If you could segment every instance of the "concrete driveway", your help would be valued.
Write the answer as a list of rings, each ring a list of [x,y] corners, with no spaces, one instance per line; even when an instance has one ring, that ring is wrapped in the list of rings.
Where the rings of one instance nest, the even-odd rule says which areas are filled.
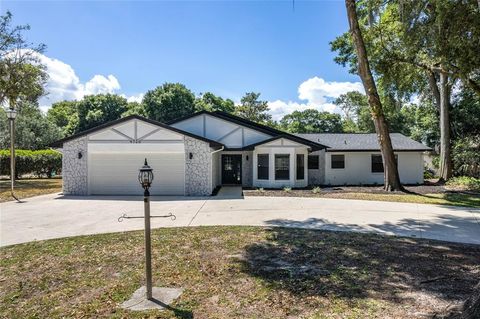
[[[316,198],[268,197],[247,197],[243,199],[219,198],[152,197],[152,215],[163,215],[171,212],[177,216],[176,220],[156,218],[152,220],[152,227],[167,227],[223,225],[283,226],[346,231],[375,232],[384,234],[435,239],[447,241],[480,244],[480,210],[448,206],[385,202]],[[143,212],[142,197],[103,197],[97,196],[71,197],[52,194],[27,199],[22,203],[10,202],[1,204],[0,227],[0,245],[3,246],[32,241],[72,236],[134,230],[143,229],[143,219],[129,219],[118,223],[118,217],[125,213],[130,216],[141,216]]]

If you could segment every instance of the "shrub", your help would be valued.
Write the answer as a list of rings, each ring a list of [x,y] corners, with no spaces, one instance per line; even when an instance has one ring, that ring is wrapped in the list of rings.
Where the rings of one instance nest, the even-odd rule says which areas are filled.
[[[312,193],[316,194],[321,192],[321,188],[317,186],[312,189]]]
[[[264,188],[259,188],[256,190],[262,193],[266,192],[265,191]]]
[[[283,191],[289,193],[287,192],[291,192],[292,188],[290,187],[285,187],[284,186]]]
[[[424,174],[424,179],[426,180],[435,178],[435,174],[430,170],[426,168],[425,167]]]
[[[469,190],[473,190],[480,191],[480,179],[472,177],[464,176],[458,176],[460,177],[455,177],[448,180],[446,184],[449,187],[460,189]]]
[[[452,157],[454,165],[454,174],[461,176],[470,176],[480,178],[480,135],[478,136],[471,136],[462,138],[456,141],[453,148],[452,153]]]
[[[16,177],[18,177],[27,174],[37,175],[38,177],[45,176],[49,178],[56,174],[60,174],[62,165],[62,153],[52,150],[39,150],[35,151],[27,150],[15,150],[16,166]],[[0,150],[0,160],[1,164],[0,171],[1,175],[10,175],[10,150]]]

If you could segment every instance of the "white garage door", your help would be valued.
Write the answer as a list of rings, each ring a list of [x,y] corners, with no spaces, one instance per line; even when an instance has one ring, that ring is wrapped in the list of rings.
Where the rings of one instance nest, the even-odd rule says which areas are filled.
[[[185,157],[184,153],[155,153],[151,152],[133,153],[120,152],[110,153],[96,153],[94,152],[89,154],[88,170],[89,172],[89,193],[93,195],[139,195],[143,194],[143,190],[140,185],[138,179],[139,168],[143,165],[146,156],[149,166],[153,168],[154,178],[150,191],[151,195],[184,195],[184,177]]]

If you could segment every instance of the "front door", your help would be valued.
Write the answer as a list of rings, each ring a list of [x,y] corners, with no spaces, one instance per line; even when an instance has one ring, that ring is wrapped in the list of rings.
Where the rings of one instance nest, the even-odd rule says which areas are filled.
[[[241,169],[242,165],[242,155],[222,154],[222,184],[242,184],[242,173]]]

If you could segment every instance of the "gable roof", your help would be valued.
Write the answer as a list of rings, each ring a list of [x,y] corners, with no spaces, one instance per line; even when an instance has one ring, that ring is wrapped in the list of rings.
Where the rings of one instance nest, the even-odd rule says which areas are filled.
[[[314,134],[296,134],[296,135],[328,146],[329,147],[327,151],[331,152],[334,151],[349,151],[353,152],[358,151],[380,151],[380,149],[376,133],[318,133]],[[429,151],[433,149],[409,138],[400,133],[390,133],[393,149],[395,151]]]
[[[200,140],[207,142],[213,147],[220,147],[224,144],[185,131],[178,129],[157,121],[153,120],[137,115],[131,115],[126,117],[105,123],[87,130],[78,133],[59,140],[54,142],[49,146],[54,147],[62,147],[63,143],[77,138],[88,135],[106,128],[134,119],[140,120],[163,128],[184,135]]]
[[[312,151],[315,151],[320,150],[326,148],[324,145],[313,142],[311,142],[307,144],[303,138],[296,137],[293,135],[289,135],[281,134],[283,135],[278,135],[266,140],[261,141],[253,144],[248,145],[242,148],[244,150],[254,150],[255,147],[258,146],[277,140],[282,138],[290,140],[310,147]]]
[[[193,114],[173,120],[168,123],[170,125],[181,122],[188,119],[204,114],[205,114],[249,128],[273,136],[273,139],[269,139],[246,146],[238,150],[244,149],[249,150],[254,148],[255,146],[260,145],[279,138],[283,137],[308,146],[312,148],[312,150],[318,150],[323,149],[328,147],[313,140],[303,138],[303,137],[285,132],[265,125],[254,122],[232,114],[226,112],[220,111],[216,111],[212,112],[203,110]]]

